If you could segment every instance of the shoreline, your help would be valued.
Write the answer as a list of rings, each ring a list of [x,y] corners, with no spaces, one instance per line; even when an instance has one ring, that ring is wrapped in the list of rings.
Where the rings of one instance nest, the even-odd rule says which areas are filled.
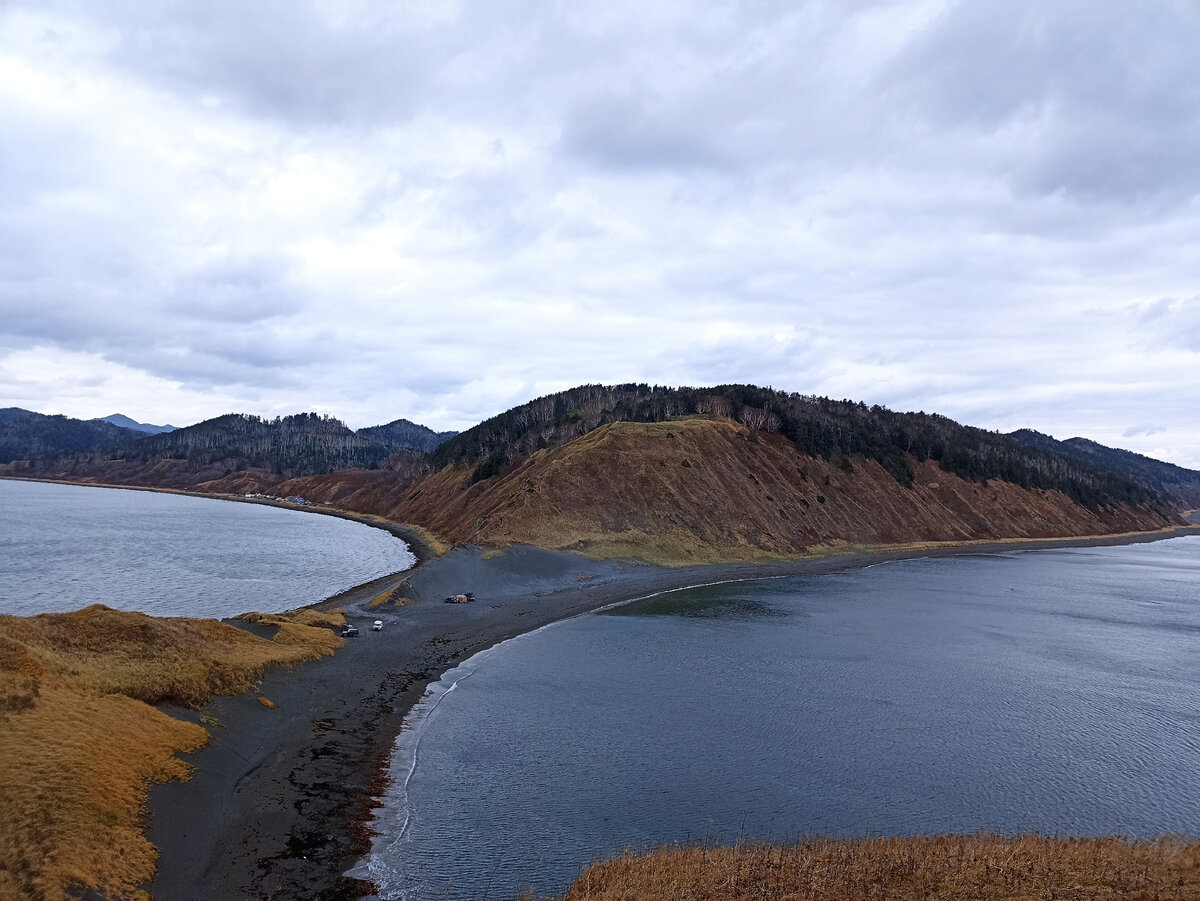
[[[1120,535],[917,543],[901,546],[841,549],[818,556],[782,562],[733,563],[665,568],[631,560],[592,561],[577,554],[516,545],[502,550],[461,546],[439,555],[417,530],[379,518],[328,508],[182,490],[2,476],[24,481],[157,492],[269,505],[339,517],[383,529],[405,541],[417,560],[413,568],[369,581],[305,606],[323,608],[342,607],[361,631],[333,656],[289,671],[269,670],[256,692],[217,698],[203,710],[165,709],[176,718],[208,725],[210,744],[183,759],[195,768],[191,780],[149,786],[147,837],[161,851],[155,879],[143,888],[164,899],[309,897],[342,901],[375,897],[373,885],[344,874],[361,868],[371,850],[370,816],[386,786],[392,752],[404,719],[432,684],[454,666],[506,640],[573,617],[656,594],[709,584],[841,572],[898,560],[1142,543],[1200,534],[1200,511],[1183,515],[1193,525]],[[409,605],[368,607],[372,599],[403,586]],[[472,590],[479,600],[469,605],[442,604],[443,597]],[[369,629],[376,618],[385,622],[381,633]],[[271,709],[257,702],[258,694],[274,701]]]
[[[386,531],[407,543],[417,560],[415,565],[437,555],[417,529],[371,514],[363,514],[320,504],[298,505],[265,497],[252,498],[236,494],[213,493],[154,486],[142,486],[111,483],[89,482],[0,474],[0,480],[53,484],[78,487],[138,491],[269,506],[298,512],[315,513],[343,519]]]
[[[157,877],[148,888],[155,897],[175,899],[301,897],[346,900],[374,897],[374,886],[344,874],[360,868],[371,849],[370,816],[384,788],[395,742],[404,720],[430,684],[459,663],[506,640],[568,618],[649,595],[703,584],[840,572],[891,561],[972,554],[1132,544],[1200,534],[1199,527],[1180,527],[1169,531],[1116,536],[984,542],[831,555],[786,563],[730,564],[669,569],[626,561],[591,561],[573,554],[518,545],[497,552],[463,545],[399,575],[342,593],[338,603],[362,632],[331,658],[309,664],[292,673],[268,672],[258,693],[273,699],[276,707],[267,710],[251,694],[216,699],[206,712],[220,720],[208,747],[186,758],[197,768],[190,782],[151,786],[148,836],[161,852]],[[400,586],[413,603],[403,606],[366,607],[379,593]],[[442,604],[444,596],[472,590],[479,600],[469,605]],[[202,711],[169,711],[195,721]],[[374,619],[384,620],[381,633],[368,628]]]

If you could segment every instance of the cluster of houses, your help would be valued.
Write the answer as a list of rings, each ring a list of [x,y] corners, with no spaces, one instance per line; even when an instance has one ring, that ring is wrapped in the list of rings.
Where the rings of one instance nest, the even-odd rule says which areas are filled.
[[[311,505],[311,502],[302,497],[296,496],[281,497],[254,492],[244,494],[246,499],[262,499],[280,502],[286,502],[303,506]]]

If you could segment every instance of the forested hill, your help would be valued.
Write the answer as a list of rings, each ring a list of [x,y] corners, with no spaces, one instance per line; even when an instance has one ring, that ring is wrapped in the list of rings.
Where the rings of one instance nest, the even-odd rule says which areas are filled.
[[[1200,472],[1191,470],[1125,450],[1112,448],[1084,438],[1073,438],[1061,441],[1033,430],[1023,429],[1009,434],[1011,438],[1024,446],[1034,447],[1097,466],[1153,489],[1161,495],[1188,506],[1200,507]]]
[[[992,541],[1151,532],[1182,526],[1177,498],[1164,499],[1143,468],[1106,469],[1127,457],[1096,452],[1093,460],[1038,446],[926,413],[898,413],[882,407],[741,385],[675,389],[635,384],[614,386],[587,385],[525,403],[445,441],[429,454],[388,445],[414,433],[406,422],[354,432],[332,417],[309,413],[269,420],[239,413],[95,452],[54,457],[0,467],[0,474],[191,490],[217,494],[270,493],[425,527],[446,543],[502,547],[514,543],[675,564],[786,558],[841,549],[932,542]]]
[[[303,413],[272,419],[247,414],[228,414],[168,433],[145,437],[135,443],[112,449],[110,459],[148,463],[158,460],[182,460],[201,468],[221,462],[230,471],[264,470],[287,476],[318,474],[345,469],[374,467],[394,453],[392,448],[358,435],[335,418],[315,413]]]
[[[677,389],[640,384],[612,386],[588,385],[533,400],[492,418],[450,439],[432,454],[435,464],[458,463],[473,466],[473,481],[487,479],[538,450],[562,446],[605,424],[616,422],[662,422],[674,417],[706,414],[734,419],[754,431],[782,435],[804,453],[852,468],[855,459],[875,460],[903,487],[913,485],[912,461],[934,461],[941,469],[975,483],[997,478],[1026,489],[1058,490],[1086,508],[1155,502],[1159,492],[1151,484],[1106,469],[1102,460],[1091,461],[1024,444],[1009,436],[959,424],[938,414],[894,412],[883,407],[743,385]]]
[[[360,429],[357,434],[366,439],[397,449],[410,449],[425,452],[430,452],[458,433],[453,431],[435,432],[428,428],[405,419],[399,419],[387,424]]]
[[[181,429],[165,427],[123,428],[103,418],[85,421],[61,416],[48,416],[17,408],[0,409],[0,464],[29,460],[31,465],[21,470],[22,474],[51,473],[69,479],[88,472],[99,478],[107,464],[127,464],[107,467],[122,481],[138,481],[137,468],[166,461],[191,464],[198,472],[250,470],[290,477],[354,468],[372,468],[391,456],[427,452],[456,433],[439,433],[404,419],[354,432],[334,417],[309,412],[269,420],[248,414],[228,414]],[[158,432],[148,434],[146,428],[158,428]]]
[[[83,421],[59,415],[46,415],[18,408],[0,408],[0,464],[63,453],[82,454],[141,439],[143,433],[101,420]]]

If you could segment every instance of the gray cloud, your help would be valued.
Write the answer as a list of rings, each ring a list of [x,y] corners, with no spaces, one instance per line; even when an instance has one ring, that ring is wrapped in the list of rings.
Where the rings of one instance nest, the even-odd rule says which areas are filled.
[[[290,268],[287,261],[276,258],[255,258],[223,261],[188,274],[179,281],[163,301],[163,312],[181,319],[212,323],[239,332],[254,324],[287,316],[304,305],[304,289],[289,283]]]
[[[1043,4],[955,3],[912,42],[887,71],[891,91],[912,114],[951,130],[951,137],[974,134],[988,139],[1001,170],[1015,189],[1041,195],[1062,194],[1083,203],[1184,203],[1200,190],[1200,175],[1193,162],[1200,150],[1200,89],[1189,75],[1195,61],[1189,49],[1200,39],[1200,13],[1195,4],[1178,0],[1148,7],[1124,3],[1096,5],[1074,1],[1049,7]]]
[[[730,153],[717,145],[717,136],[694,119],[682,123],[673,113],[656,107],[647,96],[600,97],[577,106],[564,123],[562,140],[564,151],[610,170],[667,170],[673,172],[724,168],[732,162]]]
[[[375,3],[85,3],[66,1],[0,7],[0,307],[0,388],[30,408],[181,423],[239,408],[269,414],[314,407],[365,425],[402,417],[458,429],[532,396],[590,380],[704,384],[741,381],[938,412],[985,427],[1084,435],[1200,467],[1200,430],[1179,400],[1200,390],[1200,326],[1195,247],[1200,246],[1200,88],[1192,75],[1200,13],[1194,3],[921,3],[914,1],[693,4]]]
[[[420,105],[429,61],[429,28],[403,18],[389,5],[361,5],[355,10],[312,2],[272,2],[247,4],[224,0],[209,3],[169,0],[153,6],[130,1],[108,4],[102,9],[81,3],[73,11],[90,18],[110,40],[107,53],[113,64],[137,77],[211,105],[227,105],[253,116],[265,116],[309,125],[368,124],[383,119],[405,119]]]

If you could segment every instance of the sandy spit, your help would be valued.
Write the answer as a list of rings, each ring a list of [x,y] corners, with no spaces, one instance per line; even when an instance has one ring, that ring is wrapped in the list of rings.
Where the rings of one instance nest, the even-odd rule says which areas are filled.
[[[270,672],[256,693],[217,699],[204,713],[219,720],[209,745],[188,759],[197,767],[190,782],[155,786],[150,790],[148,837],[160,850],[158,875],[148,888],[157,899],[353,899],[370,897],[374,886],[342,875],[370,848],[366,824],[404,715],[420,699],[427,685],[461,660],[496,643],[563,618],[661,591],[701,584],[789,575],[822,574],[900,559],[1132,543],[1200,533],[1195,527],[1147,534],[1037,541],[1011,541],[847,554],[786,563],[725,565],[669,569],[625,561],[590,561],[573,554],[516,546],[499,552],[466,546],[435,557],[412,532],[398,528],[420,560],[415,569],[361,586],[321,604],[343,607],[362,633],[331,657],[288,672]],[[412,603],[369,607],[370,601],[393,588]],[[465,605],[443,603],[444,596],[473,591],[478,601]],[[173,715],[198,721],[200,711],[169,710]],[[385,623],[378,633],[369,628],[376,618]],[[260,695],[272,699],[273,709],[257,702]]]

